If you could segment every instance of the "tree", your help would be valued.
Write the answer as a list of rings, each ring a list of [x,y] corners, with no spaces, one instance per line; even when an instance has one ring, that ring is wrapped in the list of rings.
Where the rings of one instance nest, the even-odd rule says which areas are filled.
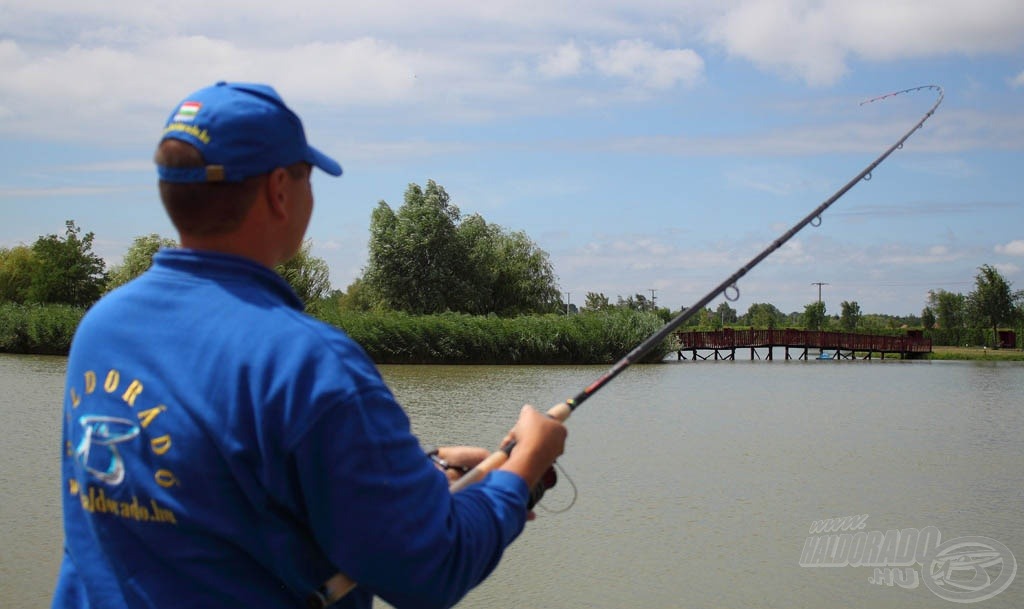
[[[980,267],[975,279],[976,289],[968,295],[969,308],[972,316],[980,322],[986,323],[992,329],[994,345],[998,347],[998,324],[1011,322],[1014,317],[1014,298],[1009,284],[995,268],[986,264]]]
[[[458,233],[470,255],[463,279],[461,299],[456,303],[458,310],[479,314],[494,313],[507,316],[536,312],[543,313],[565,310],[548,254],[534,244],[523,231],[507,232],[497,225],[488,225],[480,216],[473,216],[459,226]]]
[[[966,320],[966,299],[962,294],[950,292],[940,289],[929,291],[928,304],[935,313],[938,326],[947,337],[946,342],[956,345],[960,344],[960,336]]]
[[[461,215],[457,207],[450,204],[448,193],[430,179],[425,190],[416,184],[410,184],[405,192],[404,203],[396,213],[383,199],[371,215],[369,251],[369,263],[364,275],[367,285],[386,308],[420,314],[454,310],[449,299],[463,292],[464,264],[468,257],[462,241],[457,238],[457,222]]]
[[[312,240],[305,240],[300,249],[291,259],[276,266],[275,271],[287,281],[298,296],[305,304],[309,305],[327,297],[330,291],[329,267],[323,259],[311,255]]]
[[[76,306],[89,306],[99,299],[106,281],[105,262],[92,251],[94,235],[91,231],[81,238],[80,230],[72,220],[67,220],[64,238],[54,234],[39,237],[32,247],[36,262],[26,300],[41,303],[61,303]]]
[[[34,267],[36,263],[32,248],[25,245],[19,245],[11,248],[0,248],[0,302],[9,302],[22,303],[26,301],[31,283]]]
[[[738,318],[737,311],[732,308],[727,302],[721,302],[718,306],[715,311],[719,318],[719,322],[720,326],[724,326],[726,324],[733,324],[737,322]]]
[[[403,205],[396,211],[382,200],[371,216],[369,262],[363,276],[367,298],[376,306],[418,314],[452,311],[479,314],[511,315],[555,312],[562,309],[561,296],[548,255],[522,232],[507,231],[475,214],[464,219],[443,188],[430,179],[425,190],[414,184],[409,184]]]
[[[775,306],[767,303],[753,303],[748,307],[748,311],[745,315],[747,324],[754,328],[763,329],[773,329],[777,327],[785,317]]]
[[[361,311],[368,311],[374,309],[375,303],[366,288],[365,280],[361,277],[355,279],[344,291],[336,290],[331,293],[331,297],[337,304],[338,310]]]
[[[160,248],[177,247],[177,242],[169,238],[164,238],[157,234],[152,234],[145,236],[136,237],[123,258],[121,264],[113,266],[109,272],[105,291],[110,291],[129,282],[143,273],[151,266],[153,257]]]
[[[809,330],[823,330],[826,318],[826,308],[824,302],[815,302],[805,306],[804,312],[802,318],[804,327]]]
[[[922,310],[921,320],[923,327],[930,330],[934,328],[936,323],[936,317],[934,312],[931,307],[927,306]]]
[[[611,305],[608,298],[605,294],[601,293],[587,292],[585,300],[584,309],[591,311],[604,311],[610,309]]]
[[[616,306],[622,308],[644,312],[650,312],[655,310],[655,303],[642,294],[639,293],[624,299],[620,296],[618,297]]]
[[[859,304],[855,301],[843,301],[841,305],[840,328],[848,332],[853,332],[857,327],[862,315]]]

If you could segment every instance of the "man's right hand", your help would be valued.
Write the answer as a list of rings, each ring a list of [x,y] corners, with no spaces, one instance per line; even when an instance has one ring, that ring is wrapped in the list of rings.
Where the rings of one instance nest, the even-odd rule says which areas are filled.
[[[538,483],[545,472],[563,452],[568,429],[560,422],[545,415],[529,405],[525,405],[521,411],[518,421],[504,441],[503,446],[514,440],[516,444],[508,459],[499,469],[518,474],[531,489]]]

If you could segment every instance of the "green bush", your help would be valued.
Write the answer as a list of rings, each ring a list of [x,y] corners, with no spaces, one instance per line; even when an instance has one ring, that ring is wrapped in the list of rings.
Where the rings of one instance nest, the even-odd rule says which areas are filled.
[[[625,310],[575,315],[538,315],[507,318],[449,313],[435,315],[417,316],[401,313],[321,312],[321,319],[342,329],[365,349],[376,363],[437,364],[603,364],[618,360],[664,324],[656,315]],[[671,345],[664,344],[648,357],[646,361],[658,361],[671,351]]]
[[[68,353],[75,330],[85,312],[85,308],[66,305],[23,305],[3,302],[0,306],[0,352],[66,355]]]
[[[363,347],[376,363],[388,364],[608,364],[618,360],[661,327],[664,323],[656,315],[621,309],[575,315],[539,315],[508,318],[450,313],[419,316],[393,312],[368,313],[340,311],[326,307],[317,314],[323,320],[342,329]],[[0,352],[51,354],[67,354],[76,328],[86,309],[65,305],[28,305],[0,303]],[[674,349],[666,341],[645,360],[658,361]]]

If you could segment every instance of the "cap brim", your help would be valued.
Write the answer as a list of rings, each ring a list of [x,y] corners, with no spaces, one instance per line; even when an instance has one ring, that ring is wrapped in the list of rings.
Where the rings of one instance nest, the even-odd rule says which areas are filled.
[[[335,176],[342,176],[342,168],[338,162],[332,158],[324,154],[312,146],[308,146],[308,150],[311,158],[307,160],[328,174]]]

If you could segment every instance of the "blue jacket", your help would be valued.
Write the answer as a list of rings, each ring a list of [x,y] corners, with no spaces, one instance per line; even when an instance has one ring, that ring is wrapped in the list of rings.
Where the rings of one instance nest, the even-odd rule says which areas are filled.
[[[369,607],[375,594],[397,607],[448,607],[493,571],[503,551],[524,527],[528,490],[520,477],[500,470],[461,493],[450,495],[444,475],[425,457],[405,415],[364,351],[341,331],[308,317],[290,287],[269,269],[243,258],[190,250],[162,250],[146,274],[104,298],[88,312],[77,331],[69,356],[64,404],[63,482],[65,553],[53,602],[54,609],[77,608],[303,607],[307,596],[338,570],[360,583],[337,607]]]

